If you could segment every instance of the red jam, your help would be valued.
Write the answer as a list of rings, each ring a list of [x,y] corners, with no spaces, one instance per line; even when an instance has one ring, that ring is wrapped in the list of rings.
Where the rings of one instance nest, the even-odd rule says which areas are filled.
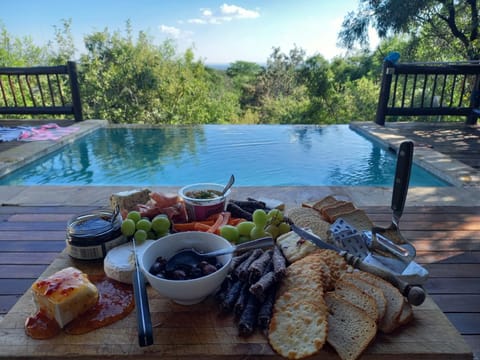
[[[134,300],[133,289],[131,285],[124,284],[109,278],[104,275],[90,275],[88,279],[97,287],[99,294],[99,298],[96,304],[84,313],[66,325],[63,330],[68,334],[83,334],[108,325],[113,323],[127,316],[134,309]],[[27,335],[35,339],[48,339],[54,337],[59,334],[62,330],[55,320],[49,318],[43,311],[39,311],[34,315],[27,318],[25,325],[25,330]]]

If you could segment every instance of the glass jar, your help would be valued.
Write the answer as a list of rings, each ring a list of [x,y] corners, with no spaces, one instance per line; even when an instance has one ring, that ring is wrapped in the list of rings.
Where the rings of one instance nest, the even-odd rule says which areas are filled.
[[[82,260],[94,260],[103,259],[109,250],[117,246],[127,242],[127,238],[122,234],[121,230],[122,218],[119,212],[108,209],[101,209],[74,216],[68,223],[67,227],[66,250],[71,257]]]

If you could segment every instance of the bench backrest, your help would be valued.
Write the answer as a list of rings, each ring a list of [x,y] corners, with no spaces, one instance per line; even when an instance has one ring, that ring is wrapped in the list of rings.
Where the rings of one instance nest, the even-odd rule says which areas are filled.
[[[480,63],[476,62],[454,63],[396,63],[386,60],[383,66],[382,80],[376,118],[376,124],[384,125],[386,116],[437,116],[449,115],[466,117],[466,124],[475,124],[480,113]]]
[[[0,114],[9,114],[32,115],[44,114],[57,115],[73,115],[75,121],[82,121],[83,117],[82,108],[77,75],[76,63],[70,60],[66,65],[38,67],[16,67],[0,68]]]

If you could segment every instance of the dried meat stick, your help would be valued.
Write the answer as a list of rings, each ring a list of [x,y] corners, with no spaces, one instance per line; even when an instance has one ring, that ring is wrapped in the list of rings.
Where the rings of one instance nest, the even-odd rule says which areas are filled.
[[[245,283],[244,282],[240,293],[235,303],[233,308],[234,314],[238,317],[240,317],[246,306],[248,300],[249,294],[249,288],[248,284]]]
[[[221,307],[222,311],[227,312],[228,312],[232,311],[234,305],[241,291],[242,287],[243,284],[239,281],[235,281],[225,295],[224,299],[221,303]]]
[[[260,305],[260,304],[254,295],[249,294],[245,308],[240,317],[238,325],[239,333],[240,336],[248,336],[252,334],[255,329],[256,321]]]
[[[256,283],[250,286],[249,291],[262,303],[265,299],[268,291],[275,283],[275,275],[274,271],[270,271],[262,276]]]
[[[249,276],[248,280],[250,284],[257,282],[265,271],[272,258],[273,250],[267,250],[258,258],[251,263],[248,269],[249,275]]]
[[[237,267],[234,272],[237,278],[244,282],[248,280],[248,269],[251,263],[263,254],[263,250],[261,249],[257,249],[253,250],[249,257],[238,266]]]
[[[284,277],[286,270],[286,260],[280,248],[276,245],[274,245],[272,259],[274,272],[275,274],[276,281],[278,281]]]
[[[257,323],[260,329],[268,329],[270,322],[273,310],[274,303],[275,301],[276,287],[273,287],[267,294],[267,295],[259,310],[259,312],[257,318]]]
[[[248,258],[253,251],[254,250],[250,250],[239,255],[233,257],[232,260],[231,265],[231,269],[233,270],[240,264]]]

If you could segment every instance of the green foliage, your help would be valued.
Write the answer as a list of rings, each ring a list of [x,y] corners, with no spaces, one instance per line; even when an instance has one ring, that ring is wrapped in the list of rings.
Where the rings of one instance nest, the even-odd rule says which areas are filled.
[[[478,0],[464,0],[450,1],[440,0],[419,0],[415,1],[393,0],[380,1],[360,0],[357,12],[350,12],[344,19],[339,36],[341,44],[350,50],[357,43],[363,46],[368,45],[368,31],[370,26],[374,27],[381,38],[386,38],[394,34],[410,34],[415,41],[419,39],[432,50],[435,48],[445,50],[450,56],[457,52],[465,59],[476,60],[480,59],[480,48],[479,13]]]

